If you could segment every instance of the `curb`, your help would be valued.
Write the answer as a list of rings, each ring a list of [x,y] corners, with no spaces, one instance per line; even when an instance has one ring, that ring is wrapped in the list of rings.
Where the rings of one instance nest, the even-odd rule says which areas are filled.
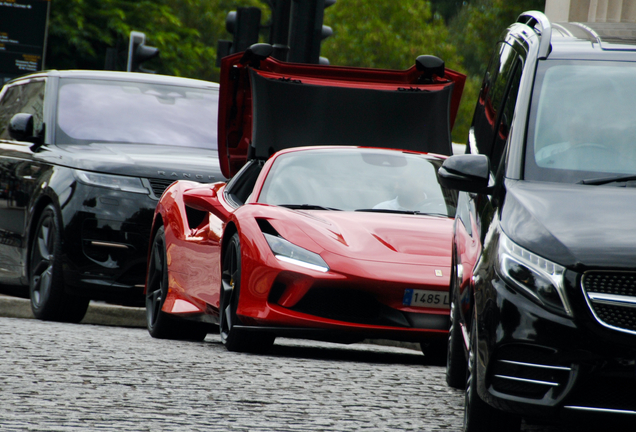
[[[146,327],[146,322],[145,309],[137,307],[128,307],[104,304],[97,302],[91,302],[86,315],[80,323],[87,324],[128,327]],[[0,295],[0,317],[18,318],[27,319],[34,319],[29,300],[21,298]]]
[[[86,315],[80,324],[86,324],[110,326],[141,328],[146,328],[146,315],[145,308],[114,305],[105,304],[100,302],[91,301]],[[30,307],[30,300],[22,298],[9,296],[0,294],[0,317],[28,319],[35,319]],[[379,345],[406,348],[420,351],[420,347],[418,343],[403,342],[388,340],[366,340],[363,342]]]

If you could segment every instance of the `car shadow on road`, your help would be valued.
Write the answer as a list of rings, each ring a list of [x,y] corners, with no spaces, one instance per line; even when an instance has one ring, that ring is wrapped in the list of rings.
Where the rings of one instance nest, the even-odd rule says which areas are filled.
[[[281,358],[312,359],[357,362],[381,364],[424,365],[441,366],[428,361],[422,353],[414,350],[392,347],[385,347],[368,344],[357,344],[345,345],[304,340],[277,339],[273,347],[264,354],[257,354]],[[220,339],[207,337],[206,342],[216,345],[222,345]]]

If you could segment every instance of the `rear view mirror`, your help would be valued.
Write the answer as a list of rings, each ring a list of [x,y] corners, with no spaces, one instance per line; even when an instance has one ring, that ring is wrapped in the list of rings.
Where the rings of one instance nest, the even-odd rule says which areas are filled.
[[[469,192],[484,194],[488,194],[492,193],[492,187],[489,186],[490,176],[490,167],[489,158],[484,155],[477,155],[469,154],[452,156],[445,160],[438,172],[440,183],[446,188]]]

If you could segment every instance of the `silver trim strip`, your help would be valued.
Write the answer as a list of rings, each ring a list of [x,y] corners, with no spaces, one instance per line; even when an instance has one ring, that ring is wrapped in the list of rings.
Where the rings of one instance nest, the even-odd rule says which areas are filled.
[[[108,242],[96,241],[89,241],[92,246],[104,247],[108,247],[122,249],[129,249],[129,246],[123,244],[117,243]]]
[[[636,308],[636,297],[612,294],[599,293],[591,292],[587,292],[589,298],[595,303],[626,307]]]
[[[504,363],[517,365],[524,366],[539,368],[557,370],[567,371],[571,371],[572,369],[570,367],[556,366],[545,365],[529,363],[515,361],[507,360],[497,360],[500,362]]]
[[[619,414],[636,415],[636,411],[630,410],[611,409],[607,408],[584,407],[582,406],[564,406],[565,409],[568,409],[582,411],[598,412],[607,413]]]
[[[503,379],[528,383],[540,385],[545,385],[555,387],[557,387],[561,385],[558,383],[543,381],[520,378],[502,375],[494,375],[495,377]]]

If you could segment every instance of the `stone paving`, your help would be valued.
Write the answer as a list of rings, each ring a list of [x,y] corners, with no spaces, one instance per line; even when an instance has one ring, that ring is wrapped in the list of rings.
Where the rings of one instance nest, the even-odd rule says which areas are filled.
[[[0,338],[2,370],[0,377],[0,431],[248,431],[253,432],[346,431],[460,431],[463,412],[463,393],[446,387],[443,367],[422,364],[425,357],[419,352],[403,348],[361,344],[347,346],[298,340],[279,339],[269,355],[252,355],[227,352],[216,335],[210,335],[201,343],[171,341],[152,339],[145,329],[51,323],[28,319],[0,318]],[[558,431],[554,429],[531,429],[526,426],[525,431]]]

